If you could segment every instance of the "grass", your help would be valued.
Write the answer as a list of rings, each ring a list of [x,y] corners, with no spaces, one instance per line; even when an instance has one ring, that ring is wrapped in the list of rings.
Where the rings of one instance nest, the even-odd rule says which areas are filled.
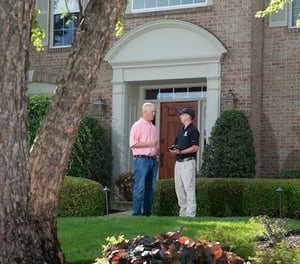
[[[230,250],[244,258],[250,257],[253,252],[254,241],[263,236],[263,226],[245,217],[223,218],[201,217],[192,218],[172,217],[156,217],[158,216],[144,217],[103,216],[101,217],[72,217],[58,218],[58,236],[60,243],[68,264],[88,264],[93,263],[96,258],[101,256],[102,245],[107,245],[106,237],[124,235],[126,239],[130,239],[140,235],[156,235],[172,231],[177,231],[183,226],[183,235],[187,236],[195,240],[200,239],[204,239],[213,242],[219,241],[225,248]],[[294,231],[300,231],[300,221],[296,220],[287,220],[289,230]]]

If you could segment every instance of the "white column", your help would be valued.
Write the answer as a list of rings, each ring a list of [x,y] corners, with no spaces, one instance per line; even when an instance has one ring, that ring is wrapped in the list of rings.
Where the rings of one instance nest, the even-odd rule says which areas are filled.
[[[128,115],[126,115],[127,104],[127,98],[126,85],[123,79],[123,69],[115,69],[113,74],[112,89],[112,144],[113,166],[113,179],[116,179],[122,171],[124,171],[127,166],[128,154],[128,132],[125,130],[128,129]]]
[[[212,128],[220,114],[220,97],[221,89],[220,68],[220,64],[218,63],[213,63],[208,66],[209,67],[207,81],[207,108],[206,119],[207,139],[208,139],[210,135]]]

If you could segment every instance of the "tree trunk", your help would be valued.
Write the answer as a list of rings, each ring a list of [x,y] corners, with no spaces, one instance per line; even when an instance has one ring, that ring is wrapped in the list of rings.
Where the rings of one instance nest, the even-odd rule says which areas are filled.
[[[30,29],[32,13],[34,5],[31,1],[19,1],[7,0],[0,3],[0,16],[2,23],[0,30],[0,103],[0,217],[0,263],[31,263],[31,257],[30,248],[35,251],[36,259],[43,263],[42,253],[39,246],[38,238],[35,227],[32,223],[29,199],[30,183],[28,165],[27,118],[27,76],[30,41]]]
[[[58,84],[58,89],[48,110],[35,142],[28,158],[27,111],[27,89],[28,53],[30,46],[30,27],[34,5],[34,1],[26,1],[6,0],[0,2],[0,16],[2,23],[0,30],[0,136],[0,257],[0,263],[65,263],[57,237],[57,207],[60,188],[73,144],[75,140],[79,124],[89,100],[91,92],[94,87],[96,78],[110,38],[114,32],[114,26],[125,6],[125,1],[115,0],[106,1],[102,0],[90,0],[85,13],[85,18],[76,37],[67,65],[61,79]]]

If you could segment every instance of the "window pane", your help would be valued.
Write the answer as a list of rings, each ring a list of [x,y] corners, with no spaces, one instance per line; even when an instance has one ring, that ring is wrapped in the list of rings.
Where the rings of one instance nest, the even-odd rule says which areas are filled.
[[[157,0],[157,6],[159,7],[163,7],[168,6],[168,0]]]
[[[186,7],[184,6],[189,5],[189,7],[192,7],[192,5],[199,6],[199,4],[206,4],[207,2],[207,0],[132,0],[133,4],[132,6],[133,10],[143,9],[148,8],[152,8],[169,7],[173,7],[175,6],[179,8],[182,7]]]
[[[192,4],[193,2],[193,0],[182,0],[182,3],[183,5],[188,4]]]
[[[299,20],[300,16],[300,0],[294,0],[292,3],[292,26],[296,26],[296,22],[298,18]]]
[[[156,0],[146,0],[145,3],[146,1],[145,6],[147,8],[152,8],[156,7]]]
[[[206,86],[203,86],[199,87],[193,87],[189,88],[189,96],[187,97],[192,98],[200,98],[207,97],[207,90]]]
[[[207,87],[204,85],[200,86],[187,88],[186,87],[174,88],[169,88],[153,89],[149,89],[145,91],[145,99],[150,99],[154,100],[158,99],[184,99],[191,98],[189,99],[202,98],[206,98],[207,96]]]
[[[143,9],[145,6],[144,0],[133,0],[133,9]]]
[[[187,88],[175,88],[174,91],[174,98],[187,98]]]
[[[72,13],[77,12],[79,12],[79,7],[78,0],[67,0],[69,1],[63,0],[54,0],[54,11],[53,9],[54,14],[60,14],[68,11]]]
[[[62,46],[71,45],[73,41],[74,35],[76,31],[78,24],[77,26],[78,20],[78,15],[77,13],[73,13],[66,16],[62,18],[60,13],[55,15],[54,16],[54,22],[53,29],[54,27],[53,38],[53,46]]]
[[[170,6],[176,5],[180,5],[180,0],[170,0],[169,3]]]
[[[158,89],[153,89],[151,90],[146,90],[146,95],[145,97],[147,98],[144,98],[149,100],[152,99],[158,99],[158,95],[159,91]]]
[[[171,88],[167,89],[161,89],[158,96],[158,99],[172,99],[173,97],[173,89]]]

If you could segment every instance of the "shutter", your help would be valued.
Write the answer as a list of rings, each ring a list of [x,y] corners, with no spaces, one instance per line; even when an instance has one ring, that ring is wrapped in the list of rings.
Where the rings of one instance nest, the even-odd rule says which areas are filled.
[[[287,16],[288,4],[286,4],[283,10],[281,10],[276,13],[272,13],[269,17],[269,27],[278,27],[287,26],[287,21],[288,23]]]
[[[45,30],[45,37],[42,42],[43,46],[48,46],[49,27],[49,0],[36,0],[36,8],[40,10],[40,14],[38,18],[38,22],[40,27],[44,30]]]

